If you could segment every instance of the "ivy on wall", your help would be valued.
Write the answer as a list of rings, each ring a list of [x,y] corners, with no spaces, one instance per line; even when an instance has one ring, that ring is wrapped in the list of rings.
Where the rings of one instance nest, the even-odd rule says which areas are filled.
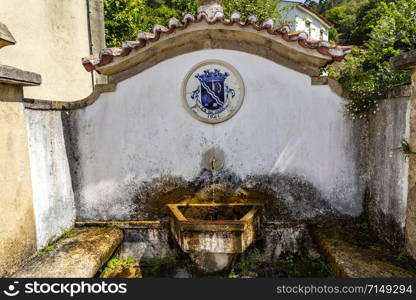
[[[406,70],[401,71],[393,70],[389,63],[389,59],[394,56],[401,54],[416,47],[416,0],[396,0],[388,3],[384,1],[378,1],[376,8],[369,11],[378,21],[371,25],[367,40],[363,43],[362,47],[355,47],[352,52],[341,64],[333,65],[329,67],[329,76],[336,78],[344,88],[350,91],[355,92],[356,96],[348,103],[346,108],[347,112],[352,119],[361,118],[366,118],[378,111],[377,96],[384,90],[396,86],[411,83],[411,72]]]

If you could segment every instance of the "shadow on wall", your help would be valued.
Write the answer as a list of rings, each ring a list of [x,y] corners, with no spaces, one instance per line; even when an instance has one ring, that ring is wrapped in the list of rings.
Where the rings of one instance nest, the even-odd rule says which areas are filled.
[[[167,218],[168,212],[165,204],[178,203],[182,201],[227,203],[232,202],[243,203],[247,202],[256,203],[265,203],[264,216],[267,221],[312,220],[335,217],[342,217],[342,213],[335,211],[312,184],[296,176],[290,176],[278,173],[270,175],[260,175],[248,176],[242,180],[235,174],[226,170],[215,172],[204,169],[191,183],[180,177],[170,176],[163,176],[155,178],[150,181],[142,182],[133,178],[118,189],[118,199],[114,199],[112,208],[97,208],[92,216],[92,211],[77,199],[76,203],[78,214],[78,220],[139,220],[151,220]]]

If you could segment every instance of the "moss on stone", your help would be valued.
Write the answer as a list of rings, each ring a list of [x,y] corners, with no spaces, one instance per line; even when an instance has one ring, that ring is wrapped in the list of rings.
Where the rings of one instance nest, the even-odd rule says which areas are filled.
[[[100,275],[100,278],[142,278],[141,272],[138,263],[132,258],[121,259],[118,255],[108,261],[103,271]]]

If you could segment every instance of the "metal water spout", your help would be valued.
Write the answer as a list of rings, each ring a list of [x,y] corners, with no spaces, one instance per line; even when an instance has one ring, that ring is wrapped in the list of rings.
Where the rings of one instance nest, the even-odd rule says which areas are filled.
[[[211,166],[212,170],[216,170],[216,160],[214,156],[211,163]]]
[[[219,171],[223,169],[224,167],[225,160],[225,156],[224,151],[218,148],[211,148],[204,153],[202,159],[202,164],[201,162],[202,167],[208,170],[213,171]]]

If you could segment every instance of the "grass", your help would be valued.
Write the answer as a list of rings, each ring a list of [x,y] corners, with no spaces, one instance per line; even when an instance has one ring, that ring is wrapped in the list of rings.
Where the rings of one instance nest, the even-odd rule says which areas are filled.
[[[254,258],[246,258],[248,259],[243,259],[239,261],[239,262],[235,264],[231,273],[228,278],[240,278],[250,276],[254,273],[253,270],[254,270],[261,264]]]
[[[355,224],[355,227],[360,230],[365,231],[369,231],[369,223],[367,222],[363,222]]]
[[[127,269],[133,266],[137,265],[137,262],[132,258],[121,259],[119,255],[116,255],[116,256],[109,260],[106,265],[100,276],[104,278],[108,277],[108,275],[118,268]]]
[[[71,238],[75,236],[76,235],[76,231],[75,228],[70,228],[72,229],[67,229],[63,231],[61,238],[65,239],[67,238]]]
[[[229,276],[229,278],[258,277],[276,277],[283,278],[287,277],[298,278],[335,278],[336,274],[326,260],[320,257],[315,259],[304,257],[291,253],[283,254],[274,264],[260,262],[253,258],[244,258],[235,264],[232,272]],[[267,269],[267,273],[263,272]]]
[[[121,228],[121,225],[119,223],[113,222],[112,225],[112,227],[119,229]]]
[[[75,228],[73,228],[64,230],[61,236],[57,238],[55,237],[57,236],[52,237],[48,242],[47,246],[46,246],[36,254],[39,255],[43,255],[56,249],[57,248],[56,244],[59,240],[73,237],[76,235],[76,231]]]
[[[162,265],[170,264],[174,263],[173,259],[169,258],[170,257],[161,258],[153,257],[155,258],[151,258],[147,263],[149,265],[153,266],[158,267]]]
[[[169,278],[173,277],[178,269],[184,269],[189,272],[193,274],[196,269],[195,265],[193,263],[190,259],[185,257],[181,257],[174,259],[167,257],[157,258],[159,257],[154,257],[141,263],[141,268],[143,277],[158,278]]]
[[[287,254],[282,258],[278,260],[277,264],[279,269],[285,274],[289,277],[311,277],[313,278],[318,277],[322,278],[323,277],[335,278],[336,274],[335,272],[327,262],[327,261],[320,257],[320,258],[313,259],[301,257],[297,255],[291,254]]]
[[[401,263],[406,263],[410,260],[409,259],[408,255],[405,249],[401,249],[396,258],[397,261]]]
[[[58,247],[55,246],[57,245],[49,244],[48,245],[38,252],[37,255],[45,255],[45,254],[54,250]]]

